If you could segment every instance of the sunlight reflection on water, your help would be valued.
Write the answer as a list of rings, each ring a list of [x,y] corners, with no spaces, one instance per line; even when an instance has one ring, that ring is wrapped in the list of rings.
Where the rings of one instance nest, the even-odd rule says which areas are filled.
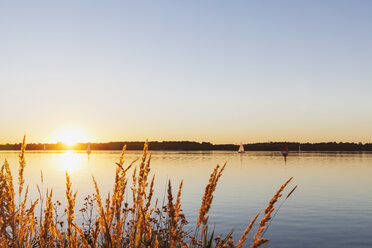
[[[59,169],[65,170],[69,173],[81,169],[81,168],[83,165],[82,161],[83,159],[81,155],[73,151],[65,151],[58,156],[58,162],[56,163],[59,167]]]

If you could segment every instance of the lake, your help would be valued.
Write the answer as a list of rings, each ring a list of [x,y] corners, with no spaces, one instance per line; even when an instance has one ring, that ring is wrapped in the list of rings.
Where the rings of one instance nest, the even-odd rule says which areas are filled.
[[[234,228],[234,237],[238,240],[244,230],[256,214],[263,211],[270,199],[280,186],[290,177],[294,177],[285,194],[297,184],[298,188],[282,206],[271,225],[265,236],[271,240],[269,247],[372,247],[372,153],[321,152],[312,152],[290,153],[286,162],[279,152],[247,152],[241,155],[234,152],[213,151],[207,152],[155,151],[152,156],[151,173],[156,175],[155,186],[156,197],[162,202],[165,192],[166,180],[171,180],[175,195],[179,183],[183,178],[182,207],[191,227],[195,223],[201,203],[201,199],[210,174],[215,166],[227,162],[227,166],[217,186],[210,213],[209,222],[210,226],[215,225],[216,234],[226,234]],[[40,170],[44,178],[43,188],[54,188],[53,199],[65,202],[65,169],[70,173],[73,189],[78,191],[76,210],[80,209],[85,195],[93,193],[92,175],[94,174],[103,196],[113,187],[115,167],[120,155],[120,151],[93,151],[89,158],[85,152],[59,151],[34,152],[27,150],[26,157],[25,181],[29,185],[31,198],[36,199],[38,195],[36,185],[40,184]],[[18,152],[10,151],[1,151],[0,156],[2,162],[6,157],[14,173],[18,172]],[[141,156],[142,151],[127,151],[126,156],[126,164]],[[81,219],[80,213],[76,213],[78,223]],[[16,182],[17,174],[12,174]],[[280,206],[281,200],[276,206]]]

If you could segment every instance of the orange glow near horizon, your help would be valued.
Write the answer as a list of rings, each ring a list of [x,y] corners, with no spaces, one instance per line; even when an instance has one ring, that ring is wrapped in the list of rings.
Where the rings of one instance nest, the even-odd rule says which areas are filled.
[[[81,130],[70,128],[66,129],[64,129],[57,133],[53,139],[56,142],[61,142],[69,146],[72,146],[78,143],[84,143],[88,142],[88,138],[87,137]]]

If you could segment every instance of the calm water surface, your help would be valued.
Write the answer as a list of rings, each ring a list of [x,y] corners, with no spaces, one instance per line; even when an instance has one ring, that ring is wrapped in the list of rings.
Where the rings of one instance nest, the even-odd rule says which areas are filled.
[[[202,195],[210,174],[214,167],[227,161],[227,167],[216,190],[210,214],[209,223],[215,227],[217,233],[226,234],[233,229],[236,238],[240,237],[247,225],[256,214],[263,211],[269,200],[283,182],[293,175],[294,179],[290,186],[298,185],[298,189],[283,205],[265,236],[271,240],[270,247],[372,247],[372,153],[291,153],[286,164],[279,152],[248,152],[242,155],[232,152],[153,152],[152,173],[156,173],[156,188],[157,196],[161,201],[165,194],[166,180],[171,179],[175,191],[181,179],[184,180],[182,203],[185,214],[191,224],[195,223],[200,205]],[[71,175],[73,188],[78,191],[77,210],[81,207],[85,195],[94,193],[91,175],[95,176],[102,194],[106,194],[112,188],[116,161],[120,155],[120,151],[93,151],[89,158],[85,152],[35,152],[29,151],[26,156],[27,162],[25,173],[26,182],[30,187],[31,198],[37,198],[36,184],[40,184],[40,170],[44,176],[43,188],[54,188],[54,199],[64,201],[65,179],[63,171],[67,170]],[[15,174],[17,171],[17,152],[0,152],[0,159],[7,158]],[[141,156],[141,152],[129,151],[126,158],[127,163]]]

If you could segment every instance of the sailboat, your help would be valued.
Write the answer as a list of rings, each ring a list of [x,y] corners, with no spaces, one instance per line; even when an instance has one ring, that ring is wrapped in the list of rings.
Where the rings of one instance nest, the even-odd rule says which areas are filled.
[[[244,148],[242,144],[243,143],[241,143],[238,150],[238,153],[243,154],[241,153],[245,153]]]
[[[91,152],[90,144],[88,144],[86,151],[86,152],[89,156]]]
[[[46,145],[44,143],[44,147],[43,148],[45,152],[46,150]]]
[[[286,144],[285,145],[284,143],[283,148],[281,152],[284,157],[288,157],[287,156],[289,152],[288,148]]]

